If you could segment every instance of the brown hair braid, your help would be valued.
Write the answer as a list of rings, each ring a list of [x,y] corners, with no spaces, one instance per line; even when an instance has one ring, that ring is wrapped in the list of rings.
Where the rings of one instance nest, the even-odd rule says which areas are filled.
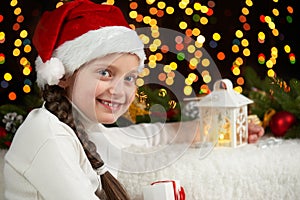
[[[93,168],[97,169],[105,164],[98,153],[97,153],[95,144],[87,138],[88,136],[84,129],[83,125],[79,121],[75,121],[72,112],[72,105],[66,97],[65,94],[66,94],[64,89],[56,85],[51,86],[45,85],[43,93],[43,97],[45,101],[45,106],[48,110],[59,118],[59,120],[65,123],[71,127],[74,131],[79,139],[90,162]],[[113,177],[108,171],[101,176],[102,186],[109,200],[128,200],[130,199],[127,193],[118,180]]]

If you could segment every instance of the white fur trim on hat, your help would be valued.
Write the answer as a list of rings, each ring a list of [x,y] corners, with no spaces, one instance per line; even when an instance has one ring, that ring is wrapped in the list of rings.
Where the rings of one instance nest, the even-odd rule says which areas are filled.
[[[139,37],[135,31],[126,27],[120,26],[106,26],[108,27],[103,27],[96,30],[92,30],[70,41],[64,43],[54,50],[52,57],[58,58],[63,64],[65,71],[65,75],[71,75],[77,69],[85,63],[99,57],[102,57],[111,53],[130,53],[135,54],[140,58],[140,63],[139,70],[143,69],[144,63],[146,58],[144,50],[144,45]],[[44,79],[47,77],[37,75],[37,82],[45,84],[50,82],[47,81],[56,79],[54,78],[50,78]],[[51,67],[48,68],[49,73],[48,75],[50,76]],[[52,73],[51,75],[56,75]]]
[[[37,82],[38,86],[43,88],[43,87],[46,83],[50,85],[57,85],[59,81],[64,75],[65,73],[65,69],[61,61],[57,58],[52,58],[46,62],[44,63],[43,63],[41,58],[38,56],[35,62],[36,66],[37,78],[38,76]]]

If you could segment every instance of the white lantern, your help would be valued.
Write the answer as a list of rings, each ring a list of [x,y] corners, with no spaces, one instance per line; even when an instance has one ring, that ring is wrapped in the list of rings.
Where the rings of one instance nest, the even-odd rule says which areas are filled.
[[[202,142],[214,143],[218,146],[236,147],[242,145],[247,144],[248,136],[248,122],[247,118],[248,112],[248,104],[253,103],[253,101],[242,95],[233,90],[233,86],[231,81],[227,79],[223,79],[215,82],[213,91],[202,99],[199,103],[200,133]]]

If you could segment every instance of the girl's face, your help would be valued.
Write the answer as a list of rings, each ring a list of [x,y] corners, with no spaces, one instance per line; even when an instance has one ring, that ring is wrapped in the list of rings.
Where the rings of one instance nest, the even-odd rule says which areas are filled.
[[[135,55],[126,53],[119,54],[113,54],[100,58],[91,61],[82,66],[73,76],[65,80],[67,93],[68,98],[91,120],[106,124],[114,123],[120,116],[126,112],[129,106],[135,98],[136,88],[135,82],[138,75],[139,58]]]

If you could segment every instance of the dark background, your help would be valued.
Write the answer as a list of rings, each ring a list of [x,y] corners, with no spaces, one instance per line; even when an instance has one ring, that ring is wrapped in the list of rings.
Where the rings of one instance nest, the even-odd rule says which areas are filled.
[[[276,65],[273,68],[277,75],[287,81],[293,78],[300,79],[299,64],[299,22],[299,14],[300,2],[293,0],[286,0],[276,3],[270,0],[263,0],[259,1],[253,1],[254,5],[249,8],[250,13],[247,17],[247,21],[251,26],[251,30],[243,33],[245,33],[244,38],[248,39],[250,44],[251,56],[244,58],[244,63],[241,69],[241,76],[243,76],[243,66],[251,66],[258,74],[262,78],[266,77],[267,67],[258,63],[257,57],[259,53],[264,53],[268,59],[271,47],[276,47],[279,51]],[[232,41],[235,37],[235,31],[239,29],[242,30],[242,25],[239,21],[241,10],[245,5],[245,1],[236,0],[224,1],[215,1],[214,14],[208,18],[210,22],[206,25],[196,24],[192,21],[191,17],[186,15],[178,6],[179,0],[164,1],[175,8],[175,13],[172,15],[165,14],[163,18],[157,18],[159,26],[179,31],[178,26],[178,22],[184,20],[194,27],[198,27],[201,31],[201,34],[205,36],[206,40],[204,47],[209,53],[221,72],[222,77],[231,79],[235,86],[237,77],[231,73],[232,63],[238,55],[231,52]],[[0,32],[3,31],[6,37],[4,42],[0,43],[0,53],[5,54],[5,63],[0,64],[0,82],[3,81],[3,75],[8,72],[12,74],[12,80],[8,82],[8,87],[4,88],[0,85],[0,105],[7,103],[18,104],[22,103],[22,96],[26,95],[22,90],[25,80],[35,81],[34,64],[36,53],[34,49],[29,53],[25,53],[21,51],[21,55],[16,57],[11,54],[14,48],[14,42],[19,36],[19,31],[13,31],[12,27],[16,20],[16,15],[12,14],[15,8],[9,5],[10,1],[2,1],[0,7],[0,13],[4,18],[0,25]],[[36,24],[41,14],[46,10],[53,10],[58,1],[50,0],[19,0],[17,7],[21,7],[24,20],[21,24],[20,30],[28,30],[28,39],[31,39]],[[282,35],[278,37],[273,36],[270,30],[266,24],[258,21],[261,14],[272,16],[272,9],[277,8],[280,13],[278,17],[273,18],[277,28]],[[120,7],[128,21],[138,27],[142,27],[146,25],[129,18],[128,14],[130,10],[129,3],[134,1],[116,0],[115,5]],[[33,69],[32,73],[28,76],[24,76],[22,72],[23,68],[19,63],[21,56],[25,56],[30,62]],[[145,16],[150,15],[148,9],[154,5],[149,5],[143,0],[136,1],[139,4],[137,11]],[[210,48],[209,43],[214,32],[220,33],[222,37],[216,48]],[[291,64],[289,60],[288,54],[283,51],[283,47],[288,44],[296,56],[296,64]],[[257,42],[257,35],[260,30],[266,34],[266,41],[263,45]],[[226,53],[226,60],[220,61],[215,57],[220,50]],[[8,100],[8,94],[14,91],[17,95],[17,99],[13,101]],[[192,71],[185,68],[178,68],[179,73],[186,75]],[[200,81],[193,84],[193,88],[197,91],[202,83]],[[294,10],[293,15],[287,12],[287,6],[291,6]],[[288,15],[292,16],[294,22],[288,23],[286,19]],[[194,1],[190,0],[190,3],[199,2],[204,5],[207,5],[208,1]],[[172,55],[165,59],[173,60]],[[94,0],[96,2],[102,2]]]

